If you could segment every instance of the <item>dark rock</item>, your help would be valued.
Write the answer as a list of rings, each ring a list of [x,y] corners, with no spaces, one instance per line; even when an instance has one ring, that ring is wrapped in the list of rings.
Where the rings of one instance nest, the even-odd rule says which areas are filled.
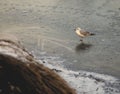
[[[8,54],[6,53],[3,53],[2,50],[0,50],[0,94],[76,94],[74,89],[71,88],[64,79],[63,79],[57,74],[50,69],[41,64],[35,60],[33,56],[32,57],[30,53],[25,50],[23,50],[23,48],[21,45],[9,40],[6,41],[2,40],[2,42],[0,40],[0,49],[6,50],[6,52],[8,52]],[[54,71],[61,72],[61,70],[54,69],[56,70]],[[1,43],[7,43],[9,45],[5,45]],[[12,52],[11,53],[11,48],[14,51]],[[15,58],[14,56],[13,54],[15,54]],[[6,49],[3,48],[7,47],[6,48]]]

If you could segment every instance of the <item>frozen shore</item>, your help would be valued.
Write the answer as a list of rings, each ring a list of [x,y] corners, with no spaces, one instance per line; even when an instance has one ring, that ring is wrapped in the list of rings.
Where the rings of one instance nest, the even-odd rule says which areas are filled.
[[[38,61],[43,62],[43,64],[59,74],[60,75],[74,88],[75,88],[78,94],[120,94],[120,80],[112,76],[107,75],[103,74],[101,74],[90,72],[79,70],[81,71],[76,71],[68,70],[63,66],[62,61],[57,61],[59,62],[53,61],[57,58],[60,58],[58,57],[53,57],[49,56],[51,57],[47,57],[41,58],[43,59]]]

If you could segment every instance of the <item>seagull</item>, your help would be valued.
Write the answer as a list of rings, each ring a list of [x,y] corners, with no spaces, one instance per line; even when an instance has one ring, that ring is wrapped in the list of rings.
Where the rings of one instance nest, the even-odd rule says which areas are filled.
[[[79,27],[78,26],[75,30],[76,34],[80,37],[83,38],[81,39],[80,40],[83,44],[83,39],[85,37],[95,35],[95,34],[84,30]]]

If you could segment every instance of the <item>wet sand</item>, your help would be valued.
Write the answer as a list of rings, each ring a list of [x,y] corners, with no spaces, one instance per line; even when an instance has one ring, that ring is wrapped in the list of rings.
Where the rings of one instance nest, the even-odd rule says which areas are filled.
[[[60,57],[61,60],[64,60],[64,66],[68,68],[66,69],[71,69],[76,71],[79,70],[83,70],[107,74],[120,78],[120,67],[119,69],[120,63],[120,9],[119,0],[114,1],[112,0],[68,0],[70,1],[62,0],[44,0],[44,2],[39,0],[11,0],[13,1],[7,0],[1,0],[0,3],[0,32],[9,33],[11,33],[17,36],[31,52],[32,52],[39,58],[45,54],[52,56],[56,56]],[[91,32],[95,33],[96,35],[92,37],[88,37],[84,39],[85,45],[85,49],[81,46],[79,37],[74,33],[74,29],[79,26]]]

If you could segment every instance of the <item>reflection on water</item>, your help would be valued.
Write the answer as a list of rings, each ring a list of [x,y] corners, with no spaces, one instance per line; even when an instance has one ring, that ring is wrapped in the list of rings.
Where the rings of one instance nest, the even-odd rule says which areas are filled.
[[[75,48],[75,50],[78,54],[78,52],[83,51],[89,50],[92,46],[92,44],[82,43],[78,44]]]

